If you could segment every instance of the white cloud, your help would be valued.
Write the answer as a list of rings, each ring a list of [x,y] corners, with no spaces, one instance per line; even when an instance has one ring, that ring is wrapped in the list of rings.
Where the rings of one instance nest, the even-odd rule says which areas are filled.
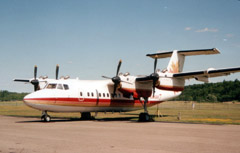
[[[234,35],[229,33],[230,34],[226,34],[227,39],[228,38],[230,38],[234,37]]]
[[[218,29],[212,28],[214,29],[205,28],[204,29],[200,29],[195,31],[196,32],[218,32]]]
[[[184,31],[185,29],[185,31],[189,31],[193,29],[190,27],[185,27]]]

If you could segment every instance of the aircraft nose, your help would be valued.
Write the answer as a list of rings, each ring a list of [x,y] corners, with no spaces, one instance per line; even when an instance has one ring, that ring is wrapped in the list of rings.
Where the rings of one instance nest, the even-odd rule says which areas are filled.
[[[27,94],[23,99],[24,101],[29,99],[33,97],[31,96],[34,94],[31,93],[29,94]]]
[[[28,105],[34,102],[34,98],[36,98],[36,94],[35,93],[31,93],[27,95],[23,98],[24,103]]]
[[[30,95],[32,94],[30,94],[26,95],[23,99],[24,103],[26,103],[27,104],[32,96]]]

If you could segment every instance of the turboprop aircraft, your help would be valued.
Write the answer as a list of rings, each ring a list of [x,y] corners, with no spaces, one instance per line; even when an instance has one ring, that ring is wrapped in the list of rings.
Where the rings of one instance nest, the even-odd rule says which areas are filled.
[[[189,50],[177,50],[152,54],[147,54],[147,56],[154,59],[154,68],[152,74],[144,76],[133,76],[128,73],[123,74],[119,73],[122,61],[120,60],[117,67],[116,75],[112,77],[101,76],[107,80],[89,80],[69,79],[69,76],[58,79],[59,66],[56,67],[56,79],[48,79],[46,76],[37,78],[37,66],[34,67],[34,79],[14,79],[14,81],[27,82],[34,84],[34,92],[24,97],[24,103],[31,107],[42,111],[42,115],[41,119],[48,122],[52,119],[46,112],[80,112],[83,119],[87,119],[91,118],[91,112],[123,112],[141,109],[145,110],[139,116],[139,121],[147,121],[151,120],[147,108],[152,106],[179,96],[184,89],[185,81],[187,79],[195,79],[199,81],[208,82],[208,78],[228,75],[236,72],[240,72],[240,67],[216,69],[210,68],[206,70],[187,72],[182,72],[186,56],[218,54],[220,53],[218,49],[215,48],[211,49]],[[157,60],[161,58],[167,58],[171,57],[167,68],[162,71],[156,71],[157,65]]]

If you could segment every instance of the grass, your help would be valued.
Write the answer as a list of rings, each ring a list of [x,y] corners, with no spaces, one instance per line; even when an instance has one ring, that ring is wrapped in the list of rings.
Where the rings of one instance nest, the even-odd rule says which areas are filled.
[[[173,122],[194,123],[217,124],[240,124],[240,103],[231,103],[233,102],[225,103],[195,103],[194,110],[192,107],[192,102],[165,102],[156,106],[148,108],[150,114],[154,116],[154,121],[167,122]],[[0,115],[12,116],[35,117],[41,117],[41,111],[30,108],[25,105],[20,101],[15,102],[0,102]],[[135,111],[123,113],[98,113],[95,118],[98,120],[131,120],[135,121],[138,120],[138,114],[144,110],[138,110],[140,111]],[[80,113],[53,113],[49,112],[49,115],[56,118],[71,118],[76,119],[80,117]],[[157,117],[157,112],[163,117]],[[96,113],[92,113],[93,117]]]

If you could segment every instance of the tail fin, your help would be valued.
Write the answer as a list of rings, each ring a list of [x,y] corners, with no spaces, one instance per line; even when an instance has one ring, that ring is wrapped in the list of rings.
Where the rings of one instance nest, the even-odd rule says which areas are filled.
[[[177,50],[174,50],[171,57],[168,65],[167,70],[169,73],[177,73],[182,72],[185,59],[185,56],[180,54],[179,54]]]
[[[194,50],[177,50],[166,52],[162,52],[154,54],[148,54],[146,55],[155,59],[156,58],[162,58],[171,57],[168,65],[167,69],[169,73],[177,73],[182,72],[184,64],[185,58],[185,56],[199,55],[203,55],[218,54],[220,53],[218,49],[214,48],[210,49],[206,49]]]

